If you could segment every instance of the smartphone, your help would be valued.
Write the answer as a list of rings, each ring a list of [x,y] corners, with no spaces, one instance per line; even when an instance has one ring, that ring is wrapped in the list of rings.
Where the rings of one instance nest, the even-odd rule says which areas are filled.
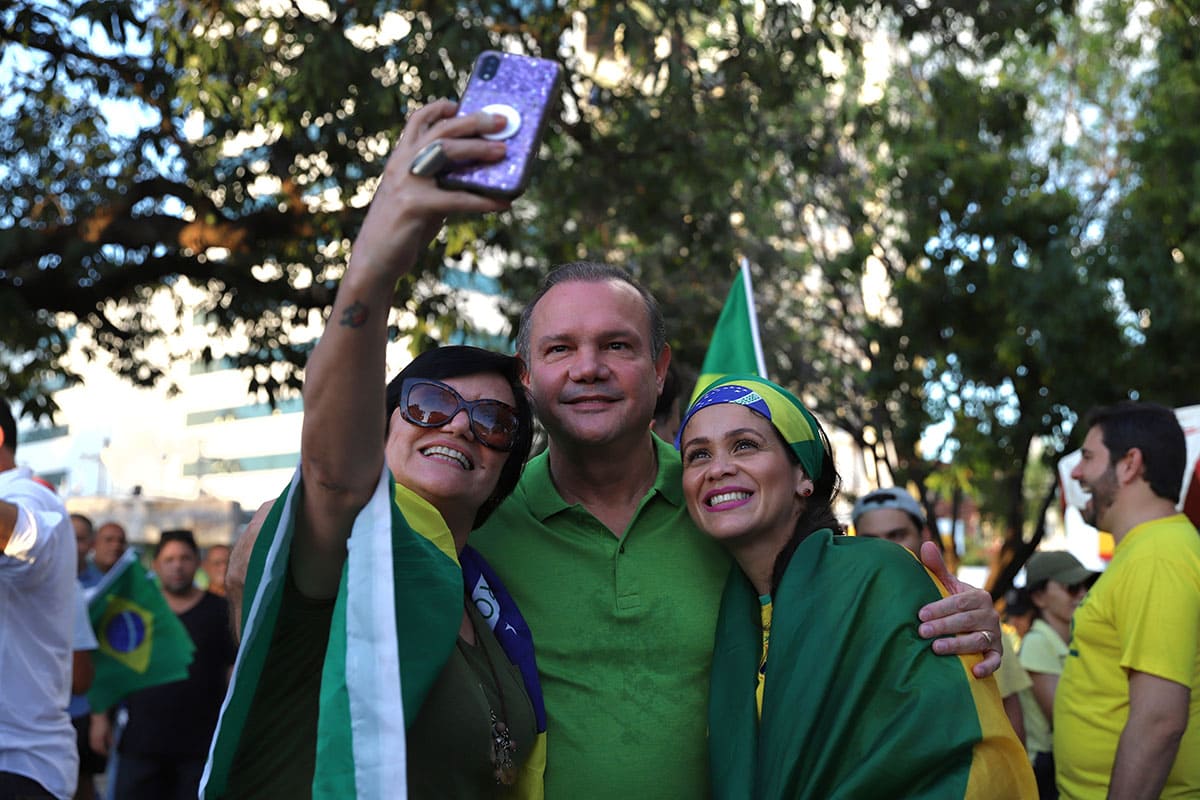
[[[507,153],[504,160],[495,163],[455,165],[439,175],[438,181],[444,188],[465,190],[502,199],[513,199],[525,190],[550,112],[558,98],[563,69],[558,63],[550,60],[494,51],[485,51],[477,57],[459,106],[458,115],[466,115],[481,111],[500,114],[506,117],[508,122],[504,129],[485,138],[507,141]]]

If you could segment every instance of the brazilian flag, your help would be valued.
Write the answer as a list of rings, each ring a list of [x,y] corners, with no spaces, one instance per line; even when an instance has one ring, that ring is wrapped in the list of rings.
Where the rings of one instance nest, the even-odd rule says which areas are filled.
[[[315,800],[402,797],[407,784],[406,733],[454,649],[463,615],[464,591],[475,602],[511,661],[521,672],[534,707],[539,732],[510,790],[502,795],[513,800],[542,800],[546,750],[545,715],[534,657],[532,635],[489,566],[468,547],[458,556],[450,531],[437,509],[411,490],[395,482],[385,465],[372,497],[353,522],[318,686],[320,711],[308,735],[316,742],[311,797]],[[268,515],[255,542],[246,575],[241,645],[201,783],[200,798],[223,798],[239,790],[233,767],[241,759],[273,759],[280,751],[275,739],[243,737],[260,682],[273,680],[268,656],[282,605],[286,573],[303,495],[300,470]],[[291,717],[269,708],[270,726]]]
[[[717,322],[689,404],[697,399],[701,391],[722,376],[737,373],[757,374],[761,377],[767,377],[757,323],[749,265],[748,261],[742,258],[738,278],[735,279]]]
[[[103,711],[127,695],[140,689],[187,678],[195,647],[186,629],[167,604],[156,583],[141,565],[134,550],[128,550],[89,593],[89,614],[99,645],[93,656],[95,676],[87,698],[93,711]]]

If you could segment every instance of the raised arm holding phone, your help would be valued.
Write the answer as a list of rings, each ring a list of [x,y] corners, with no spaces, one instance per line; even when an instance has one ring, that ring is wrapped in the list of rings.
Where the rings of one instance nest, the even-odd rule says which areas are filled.
[[[207,767],[202,797],[384,797],[404,791],[413,798],[540,797],[544,723],[527,629],[485,562],[466,544],[470,534],[514,487],[532,442],[532,413],[521,388],[518,359],[472,347],[444,347],[421,354],[388,384],[385,375],[387,323],[399,277],[410,271],[449,213],[482,213],[504,209],[507,201],[441,188],[419,155],[432,149],[453,163],[498,163],[506,156],[506,144],[481,138],[505,126],[505,118],[487,112],[456,116],[457,104],[439,100],[415,112],[390,158],[357,238],[327,326],[306,369],[301,465],[291,487],[259,521],[262,532],[247,539],[233,563],[246,569],[244,602],[249,605],[239,660]],[[243,580],[236,575],[230,585],[240,594]]]

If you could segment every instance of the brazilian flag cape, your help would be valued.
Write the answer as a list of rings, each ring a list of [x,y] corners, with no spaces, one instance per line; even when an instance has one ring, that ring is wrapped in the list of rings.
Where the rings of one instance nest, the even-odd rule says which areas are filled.
[[[847,800],[851,798],[994,798],[998,800],[1037,799],[1036,787],[1029,762],[1006,717],[993,679],[974,679],[969,669],[980,657],[937,656],[917,633],[919,607],[948,593],[908,551],[890,542],[837,536],[825,529],[809,535],[796,550],[774,597],[761,722],[757,719],[755,691],[762,643],[759,596],[739,569],[732,572],[723,596],[712,669],[709,718],[711,776],[715,800]]]
[[[541,799],[545,760],[545,717],[529,631],[506,592],[480,556],[467,549],[460,567],[451,535],[437,510],[410,490],[395,484],[385,466],[373,496],[354,521],[334,609],[321,679],[313,794],[314,800],[348,800],[352,798],[404,798],[407,784],[405,731],[417,717],[424,698],[453,651],[462,618],[464,587],[478,604],[500,610],[484,615],[511,661],[519,667],[534,706],[539,734],[510,797]],[[274,505],[256,541],[247,572],[243,610],[243,638],[201,784],[200,798],[222,798],[254,694],[261,677],[279,610],[302,489],[298,470],[289,487]]]

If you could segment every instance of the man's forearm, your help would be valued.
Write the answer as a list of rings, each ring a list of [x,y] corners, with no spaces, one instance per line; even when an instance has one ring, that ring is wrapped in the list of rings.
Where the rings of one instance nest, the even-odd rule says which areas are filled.
[[[1120,737],[1109,785],[1109,800],[1152,800],[1159,797],[1177,755],[1180,743],[1188,724],[1188,710],[1190,703],[1190,690],[1188,686],[1136,670],[1129,670],[1129,717]]]
[[[1132,720],[1124,729],[1120,738],[1111,776],[1108,795],[1109,800],[1154,800],[1159,797],[1176,757],[1182,736],[1182,731],[1177,732],[1161,725],[1155,726],[1134,725]]]

